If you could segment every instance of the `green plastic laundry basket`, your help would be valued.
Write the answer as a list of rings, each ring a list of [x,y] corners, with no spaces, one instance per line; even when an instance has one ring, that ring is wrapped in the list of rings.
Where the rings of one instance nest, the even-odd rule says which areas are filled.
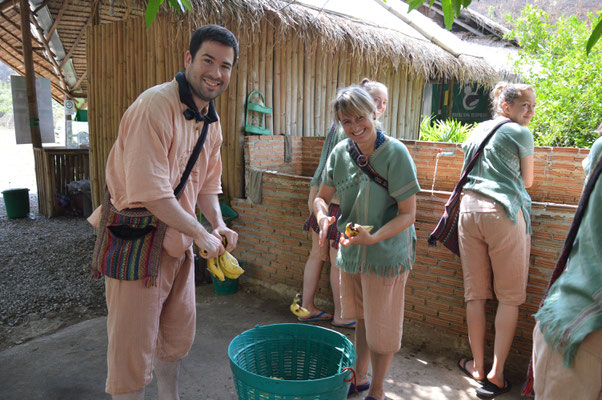
[[[244,332],[233,339],[228,348],[228,355],[239,400],[346,400],[353,372],[346,367],[354,368],[356,353],[353,344],[343,335],[333,330],[312,325],[288,323],[260,326]]]

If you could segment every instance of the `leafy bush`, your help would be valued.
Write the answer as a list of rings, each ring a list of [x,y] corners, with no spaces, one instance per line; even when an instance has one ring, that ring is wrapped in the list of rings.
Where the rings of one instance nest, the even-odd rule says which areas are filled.
[[[433,120],[434,116],[425,116],[420,123],[420,140],[436,142],[443,142],[460,143],[464,142],[469,135],[473,131],[477,124],[466,124],[454,119],[444,120]]]
[[[10,83],[6,82],[0,81],[0,116],[8,112],[12,112],[12,98],[11,87]]]
[[[515,62],[514,69],[535,89],[537,101],[536,112],[528,128],[533,132],[536,145],[545,146],[589,147],[598,136],[593,131],[602,120],[602,52],[599,47],[593,48],[588,57],[584,46],[593,26],[600,22],[602,15],[595,16],[590,12],[586,21],[581,21],[575,17],[562,17],[552,24],[549,15],[535,6],[527,5],[518,18],[507,17],[515,27],[507,37],[517,40],[522,48],[519,52],[519,57]]]

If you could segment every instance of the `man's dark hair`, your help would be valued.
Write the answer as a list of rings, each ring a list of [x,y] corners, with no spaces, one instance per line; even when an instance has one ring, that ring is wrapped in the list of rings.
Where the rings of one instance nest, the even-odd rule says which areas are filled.
[[[234,52],[234,57],[233,64],[236,63],[238,55],[238,41],[232,32],[225,28],[218,25],[208,24],[197,29],[193,34],[190,43],[189,51],[193,59],[204,41],[214,41],[233,48]]]

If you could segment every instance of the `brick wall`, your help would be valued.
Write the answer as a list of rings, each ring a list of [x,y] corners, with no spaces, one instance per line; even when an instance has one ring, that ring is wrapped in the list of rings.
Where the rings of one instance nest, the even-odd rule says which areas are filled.
[[[293,154],[303,160],[294,159],[289,165],[283,162],[284,140],[282,136],[248,136],[245,143],[246,166],[275,171],[263,173],[262,204],[254,204],[245,199],[232,200],[232,206],[240,215],[232,225],[240,234],[239,246],[235,255],[245,265],[247,278],[287,288],[292,293],[301,289],[304,265],[311,246],[310,236],[301,229],[308,212],[307,204],[310,176],[317,165],[323,141],[322,137],[293,138]],[[417,166],[419,180],[423,191],[418,194],[416,224],[418,239],[416,263],[408,281],[406,292],[406,319],[420,325],[462,338],[466,338],[466,329],[462,271],[459,259],[444,248],[428,246],[426,240],[441,215],[449,193],[459,176],[463,158],[455,144],[404,141],[411,153]],[[589,151],[582,149],[536,147],[535,184],[529,191],[533,200],[532,219],[533,231],[527,302],[521,307],[516,336],[512,350],[515,354],[528,357],[531,350],[531,338],[534,321],[531,316],[536,310],[572,220],[581,191],[584,177],[581,162]],[[325,267],[319,285],[318,296],[327,301],[331,298]],[[488,301],[488,343],[493,340],[493,319],[496,303]],[[431,192],[437,149],[454,152],[454,156],[441,156],[437,168],[435,191]]]

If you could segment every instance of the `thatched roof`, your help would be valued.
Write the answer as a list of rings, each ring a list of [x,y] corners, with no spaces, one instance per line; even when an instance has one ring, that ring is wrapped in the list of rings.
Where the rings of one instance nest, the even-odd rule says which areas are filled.
[[[373,20],[348,14],[349,5],[342,12],[331,9],[323,9],[296,1],[272,0],[191,0],[196,12],[177,17],[191,19],[198,24],[209,21],[234,24],[244,32],[253,32],[258,26],[261,19],[268,17],[280,28],[280,38],[292,34],[305,38],[308,43],[321,43],[327,49],[347,48],[354,55],[362,54],[373,62],[391,61],[396,68],[409,68],[421,76],[433,78],[453,78],[462,82],[477,82],[488,85],[499,79],[498,71],[475,52],[461,50],[455,55],[433,43],[410,25],[391,15]],[[144,14],[144,4],[138,1],[125,0],[101,1],[97,12],[98,0],[30,0],[31,10],[36,13],[35,26],[31,28],[34,35],[34,59],[36,75],[52,78],[52,96],[61,102],[67,97],[81,96],[84,100],[87,92],[86,65],[86,27],[92,23],[109,23]],[[24,74],[20,26],[19,2],[15,0],[0,0],[0,60],[19,73]],[[430,27],[418,18],[417,23],[422,24],[435,36],[441,36],[443,30],[434,25]],[[391,0],[387,3],[398,8],[408,7],[399,0]],[[369,0],[362,0],[363,5],[370,9],[381,9],[377,3],[367,4]],[[38,28],[48,40],[39,38]],[[170,12],[164,5],[161,12]]]

